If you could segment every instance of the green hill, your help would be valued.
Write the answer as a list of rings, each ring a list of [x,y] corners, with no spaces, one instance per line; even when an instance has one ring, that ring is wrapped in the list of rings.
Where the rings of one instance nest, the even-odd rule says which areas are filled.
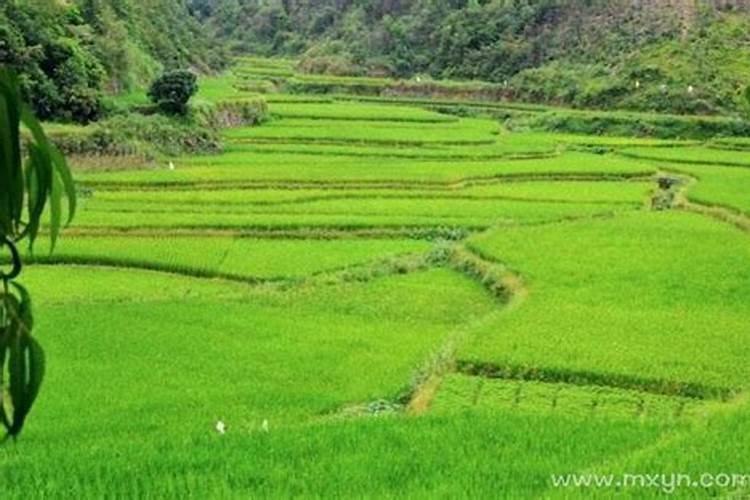
[[[164,68],[189,67],[203,74],[224,66],[228,48],[238,54],[293,56],[300,61],[297,70],[308,73],[360,76],[429,77],[442,79],[483,80],[499,84],[501,98],[584,108],[599,108],[691,114],[735,114],[748,112],[744,92],[750,77],[750,5],[720,0],[629,1],[625,0],[368,0],[201,0],[140,2],[133,0],[10,0],[0,4],[0,62],[14,65],[24,75],[24,86],[41,117],[89,121],[101,114],[101,92],[121,93],[146,83]]]
[[[103,91],[119,92],[148,81],[164,68],[191,67],[201,72],[219,68],[224,64],[223,49],[211,40],[181,2],[162,0],[144,2],[133,0],[11,0],[0,3],[0,65],[7,64],[17,69],[22,76],[24,88],[40,117],[89,121],[98,117],[102,110],[101,96]]]
[[[291,54],[304,56],[300,67],[308,71],[350,75],[388,75],[404,77],[425,73],[437,78],[482,79],[507,85],[508,98],[587,107],[612,107],[637,110],[688,113],[708,113],[738,111],[745,101],[740,97],[750,74],[750,9],[745,3],[713,0],[642,1],[612,0],[449,0],[375,0],[366,2],[351,0],[191,0],[192,10],[216,33],[230,41],[237,52],[268,55]]]

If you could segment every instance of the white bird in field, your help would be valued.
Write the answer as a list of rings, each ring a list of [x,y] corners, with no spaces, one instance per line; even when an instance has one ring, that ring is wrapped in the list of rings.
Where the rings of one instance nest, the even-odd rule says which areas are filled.
[[[268,432],[269,430],[269,423],[267,419],[264,419],[262,423],[262,429],[264,432]]]
[[[222,435],[225,434],[226,430],[226,426],[224,422],[220,420],[216,423],[216,427],[215,427],[217,432]]]
[[[169,163],[169,169],[170,171],[174,171],[175,170],[175,166],[173,162],[171,160]]]

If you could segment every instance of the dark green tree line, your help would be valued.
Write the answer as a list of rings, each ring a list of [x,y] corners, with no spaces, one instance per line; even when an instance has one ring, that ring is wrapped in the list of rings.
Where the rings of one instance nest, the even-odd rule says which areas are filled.
[[[18,71],[22,91],[40,118],[87,122],[97,119],[103,112],[102,97],[104,93],[128,91],[136,85],[146,85],[163,71],[191,67],[200,72],[209,72],[221,69],[228,62],[222,43],[214,43],[183,2],[160,0],[145,2],[133,0],[77,0],[67,3],[45,0],[7,0],[0,3],[0,62]]]

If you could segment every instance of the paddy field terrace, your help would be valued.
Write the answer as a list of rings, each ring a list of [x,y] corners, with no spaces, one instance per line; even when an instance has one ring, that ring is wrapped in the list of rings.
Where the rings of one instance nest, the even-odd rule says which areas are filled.
[[[602,494],[595,488],[554,488],[552,474],[750,473],[750,342],[750,142],[742,138],[713,139],[696,134],[661,138],[550,132],[532,124],[560,123],[566,111],[490,101],[387,94],[388,80],[297,75],[291,61],[244,59],[227,75],[202,81],[200,99],[211,102],[265,99],[272,118],[262,125],[224,129],[221,154],[172,156],[121,168],[89,168],[85,158],[72,157],[81,194],[80,213],[51,256],[38,245],[25,281],[35,292],[39,334],[50,359],[44,390],[19,446],[1,448],[3,496],[21,498],[29,488],[43,496],[268,496],[563,497]],[[748,494],[749,484],[682,489],[684,496]],[[620,488],[623,496],[650,496],[660,489]],[[628,114],[599,112],[595,120],[629,120]],[[709,127],[736,127],[730,120],[704,118]],[[655,123],[663,118],[643,115],[638,123]],[[694,118],[672,117],[677,129]],[[218,420],[227,424],[223,436],[214,429]]]

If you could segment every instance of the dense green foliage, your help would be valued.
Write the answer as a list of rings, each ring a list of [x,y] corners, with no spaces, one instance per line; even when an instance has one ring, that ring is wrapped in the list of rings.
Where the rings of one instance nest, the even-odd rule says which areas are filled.
[[[20,72],[22,87],[40,117],[87,122],[98,118],[103,112],[102,95],[104,91],[123,91],[150,82],[163,69],[176,69],[189,66],[205,71],[222,67],[225,61],[221,44],[213,44],[181,3],[164,0],[145,2],[126,0],[77,0],[73,2],[38,0],[11,0],[0,3],[0,64],[8,64]]]
[[[197,93],[198,89],[197,78],[195,74],[187,70],[175,70],[163,74],[156,79],[151,85],[149,89],[148,95],[152,102],[155,104],[163,111],[170,114],[178,114],[182,115],[186,114],[188,101]]]
[[[675,2],[614,0],[532,1],[522,0],[494,0],[490,1],[380,0],[364,2],[349,0],[192,0],[193,9],[215,33],[233,43],[235,50],[242,53],[303,55],[300,67],[309,72],[342,75],[390,75],[400,77],[427,74],[441,78],[476,78],[499,83],[505,95],[516,99],[590,107],[617,107],[637,110],[688,113],[704,113],[745,108],[741,94],[750,76],[748,41],[750,22],[745,4],[712,0],[680,0]]]
[[[202,74],[224,67],[229,47],[242,54],[284,54],[299,57],[299,75],[286,83],[301,92],[322,91],[373,94],[384,82],[316,80],[315,73],[415,79],[387,83],[390,95],[471,95],[484,99],[508,99],[597,108],[612,107],[643,111],[708,114],[722,112],[747,113],[745,91],[750,75],[748,40],[750,17],[745,7],[714,0],[682,0],[672,3],[589,0],[528,2],[524,0],[460,1],[409,0],[360,2],[336,0],[208,0],[136,2],[132,0],[78,0],[71,2],[12,0],[0,6],[0,62],[10,63],[22,73],[24,89],[41,117],[87,122],[108,111],[101,94],[127,92],[150,83],[161,72],[188,67]],[[490,83],[447,89],[431,79],[480,79]],[[245,90],[268,91],[268,82],[245,83]],[[267,68],[270,77],[289,78],[286,70]]]
[[[82,155],[141,156],[145,158],[152,158],[159,153],[173,154],[188,153],[214,153],[221,150],[221,140],[217,130],[208,126],[197,116],[174,117],[157,114],[148,115],[132,114],[119,114],[83,128],[74,128],[66,127],[50,130],[51,138],[64,153]]]
[[[143,114],[124,110],[88,126],[63,125],[57,124],[49,127],[51,140],[65,153],[89,157],[138,157],[142,160],[152,160],[161,155],[177,155],[191,153],[218,153],[224,148],[220,130],[228,126],[248,126],[260,124],[268,118],[266,102],[258,97],[237,102],[203,102],[193,107],[184,115],[166,115],[155,113],[148,107]]]
[[[479,81],[436,80],[425,78],[408,80],[380,77],[356,77],[304,74],[291,59],[272,59],[256,57],[240,57],[231,71],[221,76],[201,79],[201,87],[208,86],[212,96],[220,92],[234,100],[264,93],[274,115],[286,118],[311,117],[364,121],[386,116],[392,121],[417,122],[455,122],[457,117],[495,118],[513,130],[537,130],[577,134],[652,137],[668,139],[705,139],[717,136],[742,136],[750,134],[750,122],[740,116],[686,115],[631,111],[585,110],[507,100],[503,86]],[[365,103],[372,104],[371,110],[383,110],[382,104],[393,104],[391,111],[367,114]],[[424,109],[434,111],[428,116]],[[414,142],[405,138],[404,143]]]
[[[0,68],[0,174],[0,238],[8,245],[27,239],[31,248],[40,231],[41,221],[47,207],[50,213],[50,239],[53,248],[63,223],[63,210],[67,207],[67,221],[71,222],[76,210],[76,194],[73,179],[64,156],[50,141],[27,103],[23,101],[17,75],[5,68]],[[28,131],[30,139],[22,141],[22,130]],[[63,204],[63,197],[67,198],[67,205]]]
[[[55,117],[86,122],[97,118],[101,112],[101,89],[105,76],[104,68],[89,46],[90,38],[82,19],[76,12],[56,2],[25,2],[9,1],[0,5],[0,64],[10,65],[20,73],[23,92],[29,97],[36,112],[43,119]]]

